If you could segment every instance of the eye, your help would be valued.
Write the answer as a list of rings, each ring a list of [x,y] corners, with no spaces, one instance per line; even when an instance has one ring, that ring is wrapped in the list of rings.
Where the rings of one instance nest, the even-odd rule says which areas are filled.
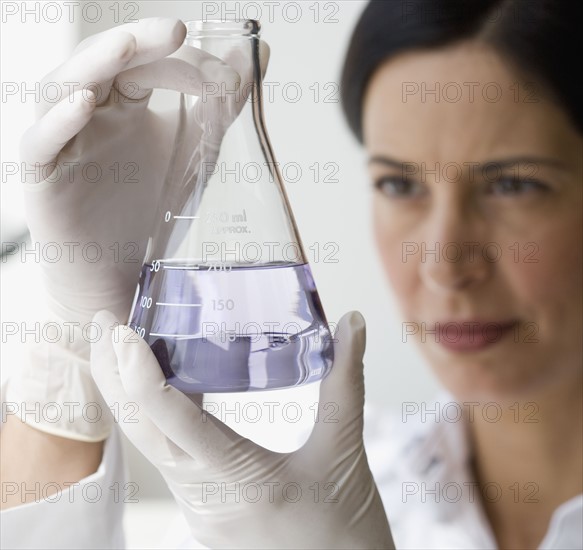
[[[511,176],[504,177],[504,176],[494,182],[490,182],[487,187],[488,194],[505,196],[520,195],[535,192],[545,192],[550,190],[549,186],[538,180],[534,179],[522,179]]]
[[[422,186],[417,181],[404,179],[398,176],[382,176],[374,181],[374,187],[387,196],[393,198],[412,198],[422,195],[424,191]]]

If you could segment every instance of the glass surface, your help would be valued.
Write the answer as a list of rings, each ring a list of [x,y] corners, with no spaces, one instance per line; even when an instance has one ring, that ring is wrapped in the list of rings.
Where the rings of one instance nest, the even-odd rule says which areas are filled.
[[[150,344],[169,383],[186,393],[231,392],[286,388],[322,379],[330,370],[333,358],[332,339],[267,133],[263,115],[261,80],[265,51],[259,38],[260,26],[256,20],[188,22],[185,46],[193,46],[219,58],[233,67],[242,78],[239,87],[232,90],[221,89],[219,83],[205,82],[200,97],[181,94],[174,146],[155,220],[130,317],[130,326]]]

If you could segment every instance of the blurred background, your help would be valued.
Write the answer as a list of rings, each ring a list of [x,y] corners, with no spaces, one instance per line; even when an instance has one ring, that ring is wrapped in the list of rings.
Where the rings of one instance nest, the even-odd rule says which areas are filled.
[[[75,45],[85,37],[134,19],[161,16],[189,19],[251,18],[261,20],[263,38],[271,45],[271,57],[265,80],[265,118],[272,145],[287,183],[287,191],[328,320],[335,323],[347,310],[358,309],[367,321],[366,394],[369,404],[399,414],[403,402],[428,400],[436,391],[436,383],[414,346],[403,342],[401,324],[378,261],[372,234],[370,204],[373,199],[372,186],[367,176],[364,153],[348,130],[340,109],[339,77],[350,34],[366,1],[240,2],[188,1],[76,2],[2,2],[1,64],[2,70],[2,144],[1,226],[3,250],[13,241],[22,246],[26,233],[18,170],[18,145],[21,135],[34,122],[35,88],[44,75],[68,58]],[[274,422],[248,422],[239,414],[225,415],[225,420],[236,430],[270,448],[283,451],[294,449],[313,423],[311,408],[318,399],[318,383],[304,388],[260,394],[213,395],[210,399],[224,411],[235,411],[248,402],[274,401],[299,403],[303,412],[298,422],[287,422],[277,413]],[[23,347],[18,338],[3,334],[7,322],[25,323],[38,319],[43,295],[38,283],[33,255],[23,262],[17,254],[1,262],[2,381],[18,366]],[[160,476],[126,443],[131,479],[139,484],[138,503],[127,506],[128,546],[146,548],[160,535],[158,528],[174,512],[174,504]],[[162,110],[176,108],[178,94],[167,91],[155,91],[150,108]]]

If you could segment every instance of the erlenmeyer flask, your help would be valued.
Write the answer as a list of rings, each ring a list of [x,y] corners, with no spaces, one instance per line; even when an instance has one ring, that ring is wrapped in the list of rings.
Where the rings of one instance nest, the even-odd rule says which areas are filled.
[[[150,237],[130,319],[130,326],[150,344],[169,383],[186,393],[251,391],[291,387],[319,380],[329,372],[333,358],[332,339],[265,128],[262,101],[262,44],[259,39],[260,25],[256,20],[188,22],[186,43],[222,59],[242,75],[239,89],[218,91],[218,85],[210,82],[200,97],[181,94],[179,120],[173,152],[157,212],[154,234]]]

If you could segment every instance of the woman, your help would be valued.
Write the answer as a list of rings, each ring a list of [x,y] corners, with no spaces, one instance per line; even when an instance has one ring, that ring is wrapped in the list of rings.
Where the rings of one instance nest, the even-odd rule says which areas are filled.
[[[567,29],[580,13],[580,7],[564,2],[509,2],[454,3],[370,3],[354,32],[342,79],[344,109],[351,127],[369,154],[371,179],[377,189],[373,210],[376,239],[384,268],[413,334],[439,379],[460,403],[493,402],[500,405],[503,415],[477,413],[467,425],[473,478],[483,486],[490,482],[518,490],[511,499],[506,489],[499,498],[481,498],[484,510],[499,548],[536,548],[542,542],[556,507],[575,497],[578,528],[581,532],[582,449],[581,440],[582,375],[581,366],[581,162],[583,117],[567,64],[576,48],[575,33]],[[520,407],[536,414],[513,414]],[[536,498],[528,499],[529,486]],[[566,42],[554,39],[568,34]]]
[[[338,422],[317,422],[308,442],[293,454],[272,453],[244,439],[201,411],[198,405],[168,386],[148,346],[116,322],[128,314],[136,268],[104,269],[98,280],[76,264],[44,270],[54,319],[82,320],[94,318],[107,338],[95,339],[91,351],[91,372],[109,407],[138,403],[137,422],[120,422],[121,428],[166,478],[196,539],[209,546],[353,548],[581,548],[582,473],[581,270],[581,113],[571,75],[579,8],[566,2],[483,2],[465,3],[372,2],[366,7],[353,35],[342,78],[343,104],[350,126],[367,150],[375,195],[373,211],[377,243],[386,273],[402,307],[405,333],[417,338],[432,367],[464,415],[459,422],[425,424],[420,431],[404,423],[389,464],[390,478],[374,480],[362,443],[364,322],[355,312],[340,321],[333,370],[321,385],[320,408],[331,401],[339,405]],[[200,93],[196,84],[182,82],[161,60],[180,47],[185,29],[178,21],[146,20],[124,33],[119,29],[84,43],[77,54],[46,79],[100,82],[96,105],[80,97],[52,109],[40,107],[42,118],[22,141],[25,160],[43,165],[72,158],[85,162],[135,159],[148,168],[141,192],[153,189],[168,159],[163,137],[171,135],[172,125],[144,109],[153,85]],[[53,424],[11,416],[2,431],[3,479],[17,484],[97,480],[102,487],[120,478],[113,465],[117,436],[107,415],[94,422],[73,414],[72,421]],[[27,198],[33,237],[66,242],[80,228],[92,228],[84,240],[102,243],[139,241],[147,231],[138,219],[115,227],[94,226],[91,221],[123,210],[133,195],[106,182],[91,190],[41,183]],[[89,375],[89,347],[79,338],[34,353],[22,376],[8,384],[8,403],[95,402],[101,398]],[[120,545],[119,522],[106,496],[95,518],[93,545]],[[277,491],[258,501],[225,499],[246,483],[300,488],[296,502]],[[232,84],[237,75],[211,59],[198,59],[203,78]],[[84,525],[76,544],[86,543],[88,510],[85,501],[63,509],[68,523]],[[10,509],[3,524],[14,530],[40,504]],[[137,80],[141,90],[123,104],[110,99]],[[153,192],[141,204],[147,211],[157,203]],[[80,215],[54,217],[55,206]],[[93,50],[103,52],[97,63],[88,65]],[[333,491],[313,498],[314,486]],[[69,530],[60,544],[76,543]],[[26,460],[12,451],[27,447]],[[51,385],[42,380],[49,368]]]

